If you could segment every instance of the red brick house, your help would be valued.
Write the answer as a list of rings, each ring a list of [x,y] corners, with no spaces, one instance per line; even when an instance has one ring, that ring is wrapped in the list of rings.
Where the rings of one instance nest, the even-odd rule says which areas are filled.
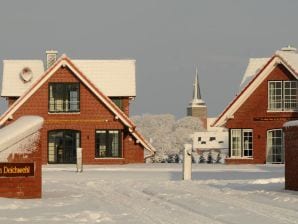
[[[298,118],[297,90],[298,86],[297,80],[298,74],[298,55],[295,48],[288,47],[276,52],[271,58],[258,58],[251,59],[245,73],[240,87],[241,89],[239,93],[220,115],[212,126],[221,126],[229,129],[229,156],[226,160],[226,163],[252,163],[256,164],[269,163],[284,163],[284,143],[282,127],[284,123],[290,120],[294,120]]]
[[[5,125],[24,115],[39,115],[45,120],[41,135],[42,160],[43,164],[52,163],[76,163],[76,148],[80,146],[83,150],[83,164],[111,164],[140,163],[144,162],[144,158],[154,156],[155,150],[136,129],[135,125],[129,118],[129,103],[135,96],[135,60],[72,60],[63,54],[57,61],[57,52],[51,50],[47,55],[47,70],[43,70],[43,62],[38,60],[5,60],[3,64],[3,75],[1,96],[7,99],[9,108],[0,118],[0,126]]]

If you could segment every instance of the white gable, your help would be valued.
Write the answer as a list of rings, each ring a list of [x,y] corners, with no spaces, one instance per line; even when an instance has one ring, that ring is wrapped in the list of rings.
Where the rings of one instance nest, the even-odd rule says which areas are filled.
[[[135,60],[71,60],[83,73],[86,77],[102,91],[105,95],[110,96],[136,96],[135,66]]]
[[[19,96],[23,94],[26,90],[30,88],[33,83],[42,75],[44,71],[43,62],[40,60],[4,60],[3,63],[3,76],[2,85],[1,96]],[[32,78],[31,80],[26,82],[26,81],[22,79],[22,75],[21,74],[24,68],[29,68],[32,72]]]
[[[71,60],[91,82],[107,96],[136,96],[135,66],[135,60]],[[24,94],[26,90],[30,89],[31,85],[44,73],[44,68],[42,60],[4,60],[3,64],[3,75],[1,96],[20,96]],[[22,79],[21,73],[24,68],[29,68],[32,72],[32,79],[27,82]]]

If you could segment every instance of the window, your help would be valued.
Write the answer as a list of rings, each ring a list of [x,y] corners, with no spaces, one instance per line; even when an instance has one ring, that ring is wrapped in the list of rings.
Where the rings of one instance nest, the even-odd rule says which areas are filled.
[[[284,109],[287,110],[295,110],[297,107],[297,82],[295,81],[284,81]]]
[[[123,109],[122,99],[117,97],[112,97],[111,99],[122,111]]]
[[[114,157],[118,158],[122,157],[121,142],[121,132],[118,130],[98,130],[96,131],[95,142],[95,148],[96,146],[95,153],[95,158]]]
[[[253,136],[252,129],[231,129],[230,134],[230,151],[231,157],[252,157],[253,155]]]
[[[268,108],[269,110],[278,111],[286,111],[297,110],[297,81],[269,81],[268,86]]]
[[[75,130],[53,130],[48,132],[48,162],[51,163],[76,163],[76,151],[77,147],[80,147],[80,132]]]
[[[216,137],[211,137],[210,136],[209,141],[213,141],[216,140]]]
[[[201,140],[201,137],[198,137],[198,142],[202,141]]]
[[[57,113],[62,112],[79,112],[80,110],[80,99],[79,83],[50,83],[49,86],[49,112],[53,112]]]
[[[266,162],[269,163],[283,163],[284,161],[284,155],[283,138],[283,134],[282,129],[275,129],[271,130],[268,130],[267,133],[267,155]]]

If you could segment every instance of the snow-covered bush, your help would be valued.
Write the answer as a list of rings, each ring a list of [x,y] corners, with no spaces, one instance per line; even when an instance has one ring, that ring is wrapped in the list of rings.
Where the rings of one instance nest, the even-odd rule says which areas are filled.
[[[168,114],[163,114],[161,115],[151,115],[133,116],[132,119],[135,123],[138,131],[142,133],[146,139],[150,140],[151,144],[156,148],[157,152],[153,162],[176,162],[181,160],[180,155],[185,143],[192,143],[191,135],[195,132],[205,130],[202,126],[201,122],[198,118],[192,117],[186,117],[176,120],[174,115]]]
[[[207,163],[209,164],[213,163],[212,151],[211,153],[211,150],[208,154],[207,159]]]

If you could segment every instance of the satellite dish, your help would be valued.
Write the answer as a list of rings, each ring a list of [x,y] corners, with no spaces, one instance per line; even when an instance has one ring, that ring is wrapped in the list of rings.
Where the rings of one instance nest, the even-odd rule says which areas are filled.
[[[24,82],[28,82],[31,81],[32,77],[33,79],[33,74],[31,69],[27,67],[23,68],[20,74],[20,75]]]

